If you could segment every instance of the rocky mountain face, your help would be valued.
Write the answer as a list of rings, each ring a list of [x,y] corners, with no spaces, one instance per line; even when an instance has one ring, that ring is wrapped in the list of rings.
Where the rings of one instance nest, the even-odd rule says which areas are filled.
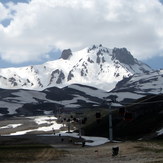
[[[69,59],[72,55],[71,49],[65,49],[67,50],[63,50],[61,57],[61,58],[65,60]]]
[[[89,47],[77,52],[73,52],[69,49],[63,51],[60,59],[53,61],[40,65],[31,66],[19,68],[12,68],[0,69],[0,87],[7,89],[27,89],[42,90],[46,88],[55,86],[62,88],[71,84],[77,83],[92,86],[97,88],[106,90],[108,91],[114,88],[117,82],[121,80],[125,77],[131,76],[136,73],[141,73],[153,71],[150,67],[134,58],[129,51],[125,48],[119,49],[120,48],[109,49],[100,45],[94,45],[91,47]]]

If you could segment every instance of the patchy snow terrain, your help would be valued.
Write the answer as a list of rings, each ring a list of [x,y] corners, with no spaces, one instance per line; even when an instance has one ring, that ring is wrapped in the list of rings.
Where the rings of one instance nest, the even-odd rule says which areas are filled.
[[[135,74],[132,76],[128,78],[124,79],[118,83],[113,91],[121,92],[128,91],[133,92],[139,94],[162,94],[163,92],[163,70],[159,70],[155,71],[142,74]]]
[[[3,126],[0,126],[0,130],[1,136],[6,135],[10,135],[8,136],[15,135],[22,135],[31,133],[47,132],[53,133],[55,131],[59,131],[63,125],[56,122],[57,118],[52,116],[38,116],[34,117],[27,117],[23,119],[23,118],[14,119],[9,121],[8,119],[8,123],[11,122],[16,122],[13,124],[7,124]],[[3,122],[4,121],[0,122],[3,123]],[[21,121],[21,125],[20,123]],[[28,124],[29,122],[29,126]],[[19,123],[16,123],[17,122]]]
[[[52,116],[39,116],[35,117],[31,117],[27,118],[29,122],[30,120],[34,121],[35,123],[31,129],[26,130],[23,128],[29,128],[29,127],[22,119],[22,123],[20,124],[8,124],[5,126],[1,126],[0,128],[1,136],[15,136],[28,134],[40,132],[43,133],[51,133],[49,134],[43,134],[39,135],[38,133],[38,136],[57,136],[58,138],[59,134],[61,136],[65,136],[79,138],[79,133],[75,133],[72,131],[71,133],[67,133],[67,129],[66,127],[64,131],[62,131],[63,124],[59,124],[56,122],[57,118]],[[106,138],[98,137],[94,137],[82,136],[83,139],[85,139],[85,141],[90,141],[85,144],[86,145],[91,146],[95,146],[104,144],[110,141]],[[4,129],[8,129],[8,134],[2,134],[2,133]],[[20,127],[21,125],[21,129]],[[37,129],[36,127],[37,125]],[[16,120],[15,121],[16,123]],[[26,125],[28,126],[25,126]],[[15,130],[12,130],[13,129]],[[57,133],[54,133],[55,132]]]

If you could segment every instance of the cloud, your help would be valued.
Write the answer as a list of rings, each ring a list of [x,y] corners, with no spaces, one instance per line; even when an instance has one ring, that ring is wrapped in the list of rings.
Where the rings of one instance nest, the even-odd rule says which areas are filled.
[[[102,44],[107,47],[111,48],[116,47],[125,47],[131,51],[133,55],[139,59],[145,59],[163,53],[163,4],[158,0],[146,0],[103,0],[81,0],[83,1],[75,0],[32,0],[27,3],[8,3],[4,5],[0,2],[0,10],[4,14],[0,16],[0,20],[11,18],[10,24],[6,27],[0,24],[0,55],[3,60],[15,63],[19,63],[32,61],[36,61],[47,56],[48,52],[55,48],[65,49],[66,48],[70,48],[75,51],[94,44]]]
[[[8,18],[8,11],[0,2],[0,14],[1,12],[0,17],[0,21],[1,21],[6,18]]]

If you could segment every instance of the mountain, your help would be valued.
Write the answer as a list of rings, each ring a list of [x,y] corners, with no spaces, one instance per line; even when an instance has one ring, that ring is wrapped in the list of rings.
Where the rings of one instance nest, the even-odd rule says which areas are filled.
[[[54,87],[47,88],[41,91],[36,90],[16,89],[0,89],[0,118],[5,119],[8,117],[19,116],[23,116],[50,115],[55,114],[61,112],[68,113],[76,111],[79,112],[84,112],[84,109],[94,112],[102,110],[102,108],[108,108],[110,103],[103,103],[109,101],[116,98],[116,102],[112,102],[112,113],[114,138],[119,139],[135,139],[141,138],[148,139],[162,136],[163,125],[163,113],[162,109],[163,103],[163,96],[161,91],[163,87],[162,80],[163,75],[163,71],[161,70],[142,74],[136,74],[117,83],[116,87],[112,91],[108,92],[97,88],[79,84],[73,84],[62,88]],[[85,129],[85,134],[89,135],[106,136],[108,137],[108,115],[104,116],[98,125],[96,121],[86,128]],[[124,121],[124,117],[122,117],[118,112],[120,106],[121,108],[123,103],[127,112],[132,113],[134,120]],[[96,117],[91,117],[94,119]]]
[[[108,92],[107,97],[108,99],[112,97],[116,98],[117,101],[124,105],[128,104],[133,101],[148,95],[156,95],[163,94],[163,70],[155,70],[155,71],[143,73],[141,74],[135,74],[127,78],[124,78],[116,84],[115,88]]]
[[[60,107],[62,111],[68,112],[66,111],[72,111],[81,108],[92,108],[95,104],[98,106],[102,103],[103,99],[107,94],[107,92],[99,89],[87,86],[76,84],[68,86],[67,86],[63,88],[59,88],[55,87],[48,88],[42,91],[33,90],[15,89],[0,89],[0,115],[3,119],[3,117],[12,116],[25,116],[46,115],[52,115],[54,112],[55,114]]]
[[[156,70],[156,71],[144,73],[142,74],[134,74],[134,75],[124,79],[123,80],[118,82],[116,86],[113,90],[112,92],[123,92],[127,91],[132,92],[139,94],[162,94],[163,92],[163,70]]]
[[[163,120],[163,113],[162,109],[163,103],[163,95],[153,95],[148,92],[129,92],[128,90],[124,89],[120,91],[116,90],[117,88],[110,92],[108,92],[93,87],[76,84],[75,84],[60,88],[54,87],[48,88],[42,91],[33,90],[13,89],[0,89],[0,120],[7,119],[9,117],[20,116],[27,117],[25,116],[47,115],[51,115],[64,112],[64,113],[77,112],[84,112],[84,109],[89,109],[93,113],[103,110],[102,108],[108,108],[109,103],[103,103],[104,97],[108,102],[114,97],[116,97],[117,102],[112,103],[113,109],[112,115],[113,121],[113,132],[114,138],[119,139],[133,139],[144,138],[146,139],[156,137],[161,137]],[[85,135],[108,136],[108,114],[106,116],[102,118],[99,124],[96,121],[85,129]],[[123,106],[119,104],[124,104],[126,111],[133,114],[133,120],[125,121],[122,116],[118,113],[119,107]],[[154,82],[159,82],[155,79],[152,84],[151,90],[154,90],[155,85]],[[145,83],[140,86],[148,85],[152,81],[148,80],[149,83]],[[95,119],[94,115],[91,119]]]
[[[107,102],[115,98],[117,100],[111,105],[114,107],[118,107],[123,105],[127,105],[133,102],[138,99],[142,98],[148,95],[158,94],[162,94],[163,86],[163,70],[155,71],[142,74],[135,74],[118,82],[114,89],[111,91],[107,91],[93,87],[88,86],[79,84],[73,84],[66,86],[62,88],[54,87],[50,87],[45,89],[41,91],[36,90],[16,89],[0,89],[0,116],[15,115],[38,115],[53,114],[53,112],[56,112],[57,108],[60,107],[66,111],[71,111],[82,108],[87,108],[91,109],[103,107],[102,105],[105,98]],[[104,107],[109,107],[105,105]]]
[[[94,111],[109,107],[109,101],[117,99],[116,101],[112,101],[112,111],[114,128],[113,129],[115,137],[119,138],[130,137],[139,138],[151,134],[151,137],[160,136],[162,132],[162,123],[163,111],[162,113],[163,99],[163,70],[154,71],[147,65],[134,58],[126,48],[118,48],[110,49],[106,48],[101,45],[96,46],[95,45],[77,52],[73,52],[69,49],[63,51],[60,59],[46,63],[42,65],[31,66],[19,68],[14,68],[0,69],[0,118],[3,119],[8,117],[19,116],[51,115],[55,113],[62,112],[82,111],[85,109],[94,109]],[[92,126],[86,130],[87,135],[96,134],[103,134],[99,136],[108,136],[105,132],[109,130],[106,127],[108,123],[108,114],[102,121],[101,126],[98,124]],[[132,112],[134,119],[128,123],[123,121],[124,117],[122,117],[118,114],[119,107],[123,108],[123,104],[128,112]]]
[[[49,87],[57,87],[62,88],[69,85],[76,83],[91,86],[108,91],[114,88],[117,82],[121,80],[126,77],[129,77],[136,73],[147,73],[153,70],[147,65],[139,61],[133,57],[129,51],[125,48],[119,48],[109,49],[100,45],[94,45],[92,46],[76,52],[73,52],[69,49],[63,51],[60,59],[42,64],[43,65],[38,65],[30,66],[19,68],[10,68],[0,69],[0,87],[6,89],[22,89],[39,90],[43,90]]]

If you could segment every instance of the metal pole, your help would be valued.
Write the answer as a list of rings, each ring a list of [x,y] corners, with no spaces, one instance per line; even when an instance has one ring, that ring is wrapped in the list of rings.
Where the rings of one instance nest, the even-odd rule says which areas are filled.
[[[82,124],[81,119],[79,119],[79,137],[81,138],[82,133],[81,132],[81,122]]]
[[[70,122],[68,122],[68,133],[70,133]]]
[[[112,103],[110,101],[109,106],[109,138],[111,143],[113,140],[113,135],[112,122],[112,118],[111,109],[111,105]]]

